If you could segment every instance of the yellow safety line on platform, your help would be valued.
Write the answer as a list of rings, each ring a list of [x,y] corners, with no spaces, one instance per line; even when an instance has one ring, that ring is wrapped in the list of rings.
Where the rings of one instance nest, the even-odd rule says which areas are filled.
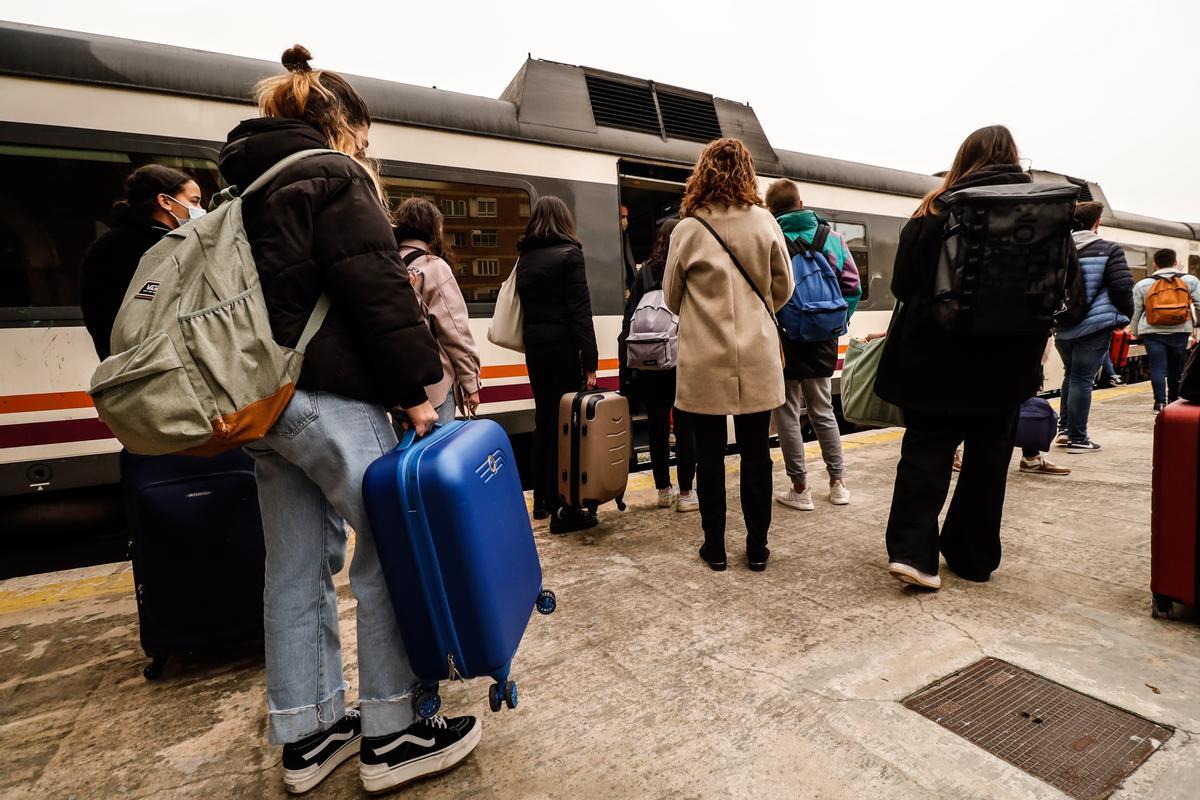
[[[134,586],[131,569],[124,569],[112,574],[61,581],[24,589],[0,589],[0,615],[51,606],[60,603],[133,593]],[[903,436],[903,429],[890,428],[853,434],[843,439],[843,450],[849,450],[899,441]],[[1102,403],[1132,394],[1150,392],[1148,383],[1096,391],[1093,402]],[[640,472],[630,476],[628,492],[654,489],[653,476],[648,472]],[[819,457],[819,444],[812,443],[806,446],[806,458]],[[732,473],[738,470],[738,461],[735,457],[728,459],[726,471]],[[772,458],[777,463],[782,460],[782,455],[775,451]],[[530,506],[532,501],[527,494],[527,502]]]
[[[82,578],[52,583],[27,589],[7,590],[0,590],[0,615],[53,605],[59,603],[115,595],[130,594],[134,588],[132,572],[128,569],[106,576]]]

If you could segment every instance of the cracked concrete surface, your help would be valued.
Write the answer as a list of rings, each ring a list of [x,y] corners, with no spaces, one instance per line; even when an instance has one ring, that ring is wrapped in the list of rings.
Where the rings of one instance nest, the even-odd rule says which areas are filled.
[[[1002,566],[988,585],[970,584],[945,573],[942,592],[924,595],[901,589],[887,575],[882,535],[899,441],[894,435],[871,432],[846,449],[852,505],[833,508],[817,490],[817,511],[804,513],[775,506],[769,570],[752,574],[743,566],[736,491],[730,491],[730,571],[712,574],[697,558],[699,516],[658,509],[647,476],[635,476],[629,512],[606,511],[602,528],[581,536],[555,537],[537,529],[547,585],[559,594],[559,613],[533,619],[513,671],[521,689],[521,707],[495,715],[486,710],[487,680],[451,685],[444,692],[448,710],[481,715],[485,734],[477,752],[451,774],[403,790],[412,798],[989,798],[1051,798],[1063,795],[899,705],[899,699],[985,654],[1004,659],[1178,730],[1116,793],[1116,799],[1200,797],[1200,628],[1192,621],[1153,620],[1149,613],[1150,396],[1137,387],[1099,394],[1092,427],[1102,453],[1053,457],[1076,470],[1062,479],[1010,473]],[[144,682],[127,564],[0,582],[0,746],[0,799],[283,797],[278,751],[265,745],[265,704],[260,661],[251,649],[224,661],[196,658],[176,663],[161,683]],[[361,795],[353,765],[348,763],[309,796],[343,798]],[[353,604],[339,575],[347,678],[355,686]]]

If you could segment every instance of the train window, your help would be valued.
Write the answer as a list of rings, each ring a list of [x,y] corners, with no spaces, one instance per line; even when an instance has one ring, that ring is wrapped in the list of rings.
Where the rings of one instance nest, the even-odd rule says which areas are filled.
[[[866,301],[868,297],[870,284],[869,275],[869,255],[867,231],[866,226],[858,223],[838,222],[832,222],[833,229],[841,235],[851,253],[860,274],[860,285],[862,289],[862,300]]]
[[[90,244],[110,227],[112,205],[122,197],[124,180],[133,169],[146,163],[158,163],[184,170],[196,179],[206,200],[219,188],[216,165],[207,160],[122,152],[0,144],[0,172],[5,178],[0,184],[0,308],[17,309],[42,308],[50,318],[79,318],[79,263]]]
[[[1188,270],[1190,274],[1200,277],[1200,255],[1192,254],[1188,256]]]
[[[1147,266],[1149,261],[1147,251],[1143,248],[1128,246],[1122,246],[1124,251],[1134,279],[1136,281],[1144,279],[1148,273]]]
[[[450,259],[467,303],[493,303],[503,281],[511,273],[518,256],[516,245],[526,226],[531,202],[530,195],[525,189],[434,180],[384,177],[385,188],[392,201],[406,194],[417,194],[437,204],[445,217],[445,240],[453,249]],[[487,228],[472,226],[468,217],[487,218]]]

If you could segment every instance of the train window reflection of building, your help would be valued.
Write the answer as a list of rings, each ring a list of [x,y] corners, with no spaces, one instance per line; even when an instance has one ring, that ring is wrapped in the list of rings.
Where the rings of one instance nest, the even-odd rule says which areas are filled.
[[[473,198],[471,202],[472,209],[471,216],[485,218],[493,218],[497,216],[497,202],[495,198]]]
[[[1188,256],[1188,269],[1189,273],[1200,278],[1200,255],[1192,254]]]
[[[471,247],[482,247],[493,248],[498,246],[498,232],[494,230],[481,230],[477,229],[471,231]]]
[[[146,163],[158,163],[185,171],[198,182],[205,200],[220,188],[216,167],[210,160],[142,153],[0,144],[0,235],[0,307],[59,309],[58,318],[79,306],[79,265],[86,250],[98,236],[109,229],[113,204],[123,196],[123,183],[132,170]]]
[[[1147,277],[1148,254],[1145,249],[1139,247],[1129,246],[1122,246],[1135,281],[1141,280]]]
[[[832,227],[842,237],[851,253],[860,274],[860,285],[862,289],[862,301],[869,300],[870,288],[869,253],[867,229],[865,224],[846,222],[833,222]]]

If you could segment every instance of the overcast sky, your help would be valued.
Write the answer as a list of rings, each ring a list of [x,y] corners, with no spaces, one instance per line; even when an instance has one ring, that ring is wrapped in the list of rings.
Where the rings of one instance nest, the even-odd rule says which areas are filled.
[[[229,0],[177,3],[77,0],[0,0],[0,18],[274,60],[294,41],[308,46],[318,67],[493,97],[498,96],[527,55],[647,78],[752,104],[771,142],[777,147],[929,173],[945,168],[963,137],[978,126],[1007,123],[1032,165],[1098,181],[1118,210],[1200,222],[1197,64],[1200,47],[1200,3],[1178,0],[1060,2],[1056,0],[826,0],[820,3],[737,0],[730,2],[481,2],[474,0],[419,2]]]

